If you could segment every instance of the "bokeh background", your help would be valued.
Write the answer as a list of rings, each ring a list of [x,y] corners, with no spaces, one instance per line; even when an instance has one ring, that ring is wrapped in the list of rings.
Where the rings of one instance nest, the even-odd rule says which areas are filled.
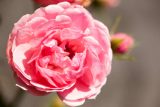
[[[113,60],[112,72],[108,78],[107,84],[102,88],[102,92],[98,96],[96,100],[89,100],[83,105],[80,107],[160,107],[160,45],[160,0],[122,0],[119,6],[115,8],[109,9],[104,8],[98,9],[93,8],[89,9],[93,16],[98,19],[105,23],[109,28],[117,15],[121,15],[122,19],[118,31],[125,32],[131,34],[136,40],[137,47],[132,51],[132,55],[137,59],[131,62],[129,61],[119,61]],[[7,101],[10,102],[14,96],[17,89],[13,75],[8,65],[5,53],[6,45],[9,33],[10,33],[14,23],[23,15],[34,11],[34,5],[32,0],[0,0],[0,85],[1,83],[0,89],[3,93]],[[22,100],[19,107],[48,107],[47,105],[51,102],[53,94],[45,96],[34,96],[27,93]]]

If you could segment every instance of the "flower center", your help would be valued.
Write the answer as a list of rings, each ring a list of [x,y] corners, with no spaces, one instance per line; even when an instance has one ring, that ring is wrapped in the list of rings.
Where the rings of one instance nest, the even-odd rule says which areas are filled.
[[[77,40],[73,40],[75,41],[69,41],[65,46],[65,47],[64,51],[69,53],[69,55],[68,55],[70,58],[71,59],[74,57],[75,53],[80,53],[84,51],[84,47],[82,42]]]
[[[60,72],[63,72],[63,69],[59,66],[57,66],[53,64],[48,64],[48,69]]]

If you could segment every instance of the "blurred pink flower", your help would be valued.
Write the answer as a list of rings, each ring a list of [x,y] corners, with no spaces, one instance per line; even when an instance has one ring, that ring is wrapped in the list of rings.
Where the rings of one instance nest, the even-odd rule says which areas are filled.
[[[132,48],[134,44],[134,40],[130,35],[123,33],[115,33],[117,34],[113,34],[111,37],[111,42],[112,48],[114,53],[120,54],[124,54],[128,52],[130,48]]]
[[[42,5],[42,6],[46,6],[51,4],[55,4],[66,1],[67,2],[73,3],[85,6],[87,6],[91,4],[91,0],[33,0],[36,2]]]
[[[120,1],[121,0],[106,0],[107,5],[110,7],[115,7],[119,5]]]
[[[100,2],[100,4],[101,2],[103,6],[104,5],[110,7],[117,7],[119,5],[120,1],[121,0],[99,0]]]
[[[110,73],[111,67],[112,53],[110,43],[110,39],[107,27],[103,24],[97,20],[93,19],[89,12],[81,6],[77,5],[71,5],[67,2],[63,2],[56,5],[50,5],[46,7],[37,9],[33,14],[29,14],[25,15],[15,24],[8,41],[7,52],[8,60],[13,70],[17,80],[17,86],[34,94],[43,95],[52,92],[57,92],[62,100],[67,104],[71,106],[76,106],[80,105],[84,103],[86,99],[93,99],[99,94],[102,87],[106,82],[106,77]]]

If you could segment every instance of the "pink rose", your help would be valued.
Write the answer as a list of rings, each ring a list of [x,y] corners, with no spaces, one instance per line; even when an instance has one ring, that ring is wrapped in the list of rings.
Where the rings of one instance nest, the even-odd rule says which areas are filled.
[[[91,0],[33,0],[36,2],[42,5],[42,6],[46,6],[51,4],[55,4],[66,1],[72,3],[79,4],[80,5],[87,6],[91,4]]]
[[[134,40],[130,35],[123,33],[115,33],[117,34],[113,34],[111,37],[111,41],[113,52],[119,54],[124,54],[128,52],[130,48],[132,48],[134,44]]]
[[[81,6],[77,5],[71,5],[67,2],[63,2],[56,5],[50,5],[46,7],[37,9],[33,14],[29,14],[25,15],[15,24],[8,41],[7,52],[8,59],[11,66],[13,70],[17,80],[17,86],[34,94],[43,95],[52,92],[57,92],[62,100],[67,104],[73,106],[81,105],[87,99],[93,99],[99,94],[102,87],[106,81],[106,77],[110,73],[111,67],[112,54],[110,44],[110,39],[108,31],[104,24],[92,18],[89,12]]]

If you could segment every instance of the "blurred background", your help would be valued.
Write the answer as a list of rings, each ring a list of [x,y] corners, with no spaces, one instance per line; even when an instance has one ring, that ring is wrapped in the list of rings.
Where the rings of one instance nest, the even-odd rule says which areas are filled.
[[[135,38],[137,43],[137,47],[132,51],[132,55],[137,59],[134,61],[119,61],[113,60],[112,71],[108,78],[108,82],[102,89],[101,93],[98,95],[96,100],[89,100],[83,105],[80,107],[160,107],[160,54],[160,0],[122,0],[119,6],[115,8],[105,9],[107,8],[91,8],[89,9],[95,18],[100,20],[106,24],[109,28],[115,19],[119,14],[122,18],[118,31],[127,33],[131,35]],[[1,83],[0,89],[3,93],[7,101],[10,102],[13,98],[17,89],[13,75],[8,65],[5,53],[6,45],[9,33],[10,33],[14,23],[19,20],[21,16],[28,13],[32,13],[34,10],[34,5],[32,0],[0,0],[0,85]],[[22,100],[19,107],[48,107],[47,105],[50,103],[54,94],[51,94],[47,96],[38,97],[27,93]]]

